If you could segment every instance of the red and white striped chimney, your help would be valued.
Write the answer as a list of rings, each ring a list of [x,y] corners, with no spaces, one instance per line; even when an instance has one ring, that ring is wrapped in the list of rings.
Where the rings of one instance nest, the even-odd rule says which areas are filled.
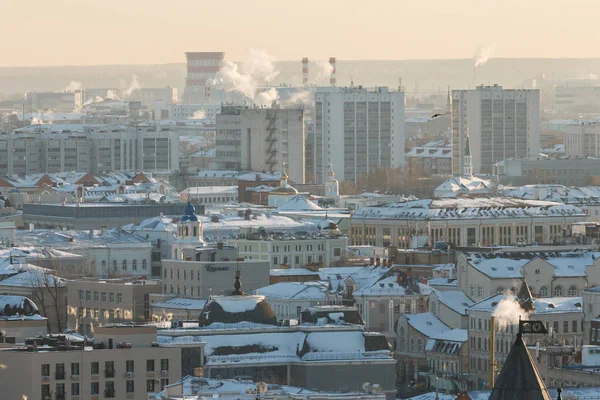
[[[309,61],[307,57],[303,57],[305,58],[302,58],[302,83],[304,87],[308,86],[309,67],[308,62],[309,64]]]
[[[330,86],[335,87],[336,85],[336,59],[335,57],[331,57],[329,60],[329,62],[332,68],[331,70],[330,81]]]

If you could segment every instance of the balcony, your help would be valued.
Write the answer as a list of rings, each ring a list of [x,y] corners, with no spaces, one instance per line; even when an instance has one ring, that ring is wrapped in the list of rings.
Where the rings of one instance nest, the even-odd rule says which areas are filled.
[[[161,376],[168,376],[168,370],[161,370]]]

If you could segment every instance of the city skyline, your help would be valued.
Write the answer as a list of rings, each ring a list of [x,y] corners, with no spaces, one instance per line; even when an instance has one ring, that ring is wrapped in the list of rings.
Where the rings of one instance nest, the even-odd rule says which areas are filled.
[[[185,0],[176,1],[168,11],[154,0],[121,2],[108,0],[101,3],[67,0],[60,4],[37,1],[14,4],[2,12],[5,17],[0,32],[5,38],[18,36],[18,40],[6,41],[0,66],[34,66],[167,63],[182,62],[182,53],[189,51],[225,51],[229,60],[243,60],[246,49],[253,47],[264,49],[278,60],[295,60],[307,55],[311,59],[326,59],[331,56],[348,60],[383,60],[473,58],[480,47],[485,45],[492,57],[514,58],[561,57],[585,58],[598,56],[592,50],[595,34],[593,16],[600,6],[591,0],[574,0],[568,8],[553,6],[539,0],[522,3],[515,0],[500,2],[495,0],[446,2],[435,0],[426,3],[410,4],[381,1],[367,7],[356,1],[302,2],[302,8],[271,0],[264,1],[259,5],[234,1],[224,6],[219,3],[201,4]],[[557,19],[562,21],[561,29],[555,29]],[[351,23],[358,17],[365,22],[360,24]],[[24,24],[37,27],[23,30]]]

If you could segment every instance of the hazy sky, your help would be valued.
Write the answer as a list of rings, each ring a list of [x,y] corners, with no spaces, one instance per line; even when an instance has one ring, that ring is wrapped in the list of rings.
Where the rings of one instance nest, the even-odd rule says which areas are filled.
[[[305,56],[315,60],[334,56],[341,59],[471,58],[479,44],[495,44],[494,57],[600,57],[597,39],[600,35],[597,18],[600,13],[600,0],[255,0],[0,0],[2,50],[0,54],[0,66],[120,64],[183,62],[185,51],[225,51],[228,60],[241,60],[248,47],[263,48],[279,60],[295,60]]]

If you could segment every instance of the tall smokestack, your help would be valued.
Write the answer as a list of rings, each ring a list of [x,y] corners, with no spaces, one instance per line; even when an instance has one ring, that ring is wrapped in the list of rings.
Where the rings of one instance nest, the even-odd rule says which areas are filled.
[[[336,85],[336,59],[335,57],[331,57],[329,60],[329,62],[332,68],[331,70],[330,81],[330,86],[335,87]]]
[[[309,66],[309,64],[308,66],[309,61],[307,57],[303,57],[305,58],[302,58],[302,83],[304,87],[308,86]]]

